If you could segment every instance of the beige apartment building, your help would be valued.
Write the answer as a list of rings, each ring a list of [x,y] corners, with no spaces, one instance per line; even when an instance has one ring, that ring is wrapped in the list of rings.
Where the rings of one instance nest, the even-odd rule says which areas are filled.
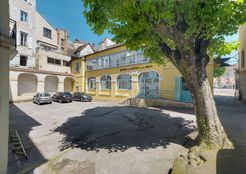
[[[72,91],[74,81],[74,77],[71,73],[70,66],[71,55],[68,54],[68,34],[66,30],[60,29],[56,29],[47,22],[36,10],[36,0],[30,0],[22,1],[18,0],[9,0],[10,6],[10,18],[16,21],[17,25],[17,47],[18,53],[10,62],[10,101],[17,101],[30,100],[35,93],[40,92],[47,92],[54,93],[58,91]]]
[[[238,68],[238,64],[236,64],[226,67],[225,68],[225,72],[223,76],[214,78],[214,87],[217,88],[218,88],[235,89],[236,85],[236,76],[235,74]]]
[[[238,73],[239,79],[239,98],[243,100],[246,100],[246,25],[244,25],[239,27],[239,40],[240,44],[239,53],[239,69]]]

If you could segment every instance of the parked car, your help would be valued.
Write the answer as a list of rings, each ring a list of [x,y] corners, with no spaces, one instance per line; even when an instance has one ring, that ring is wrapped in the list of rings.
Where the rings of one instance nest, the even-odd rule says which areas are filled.
[[[34,95],[33,98],[33,102],[39,104],[39,105],[44,103],[48,103],[51,104],[52,103],[52,99],[49,93],[38,93]]]
[[[61,103],[66,102],[69,103],[67,102],[72,102],[73,98],[72,99],[72,94],[69,92],[59,92],[55,93],[52,97],[53,101],[60,102]]]
[[[86,101],[91,102],[92,98],[89,94],[79,92],[75,92],[74,94],[73,92],[73,100],[76,101],[81,101],[85,102]]]

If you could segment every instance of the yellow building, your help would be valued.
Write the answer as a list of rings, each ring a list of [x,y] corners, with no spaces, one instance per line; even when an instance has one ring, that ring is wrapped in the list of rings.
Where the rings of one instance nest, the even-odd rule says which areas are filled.
[[[71,64],[71,68],[76,80],[74,89],[81,92],[85,92],[92,95],[93,99],[104,100],[117,100],[121,101],[131,97],[150,98],[157,98],[187,102],[191,102],[191,96],[181,75],[177,69],[169,62],[165,66],[151,63],[149,58],[144,57],[142,51],[128,51],[125,46],[119,45],[115,45],[110,47],[86,56],[82,58],[73,58]],[[211,87],[213,87],[213,63],[212,62],[208,64],[207,71]]]

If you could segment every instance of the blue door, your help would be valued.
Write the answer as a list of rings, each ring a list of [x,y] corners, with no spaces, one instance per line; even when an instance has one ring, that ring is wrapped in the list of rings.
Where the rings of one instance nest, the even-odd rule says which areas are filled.
[[[190,91],[182,91],[181,100],[183,102],[192,102],[192,99]]]
[[[175,80],[174,96],[174,100],[176,101],[187,102],[192,102],[192,99],[191,94],[187,86],[187,85],[182,77],[178,76],[180,77],[176,77]]]

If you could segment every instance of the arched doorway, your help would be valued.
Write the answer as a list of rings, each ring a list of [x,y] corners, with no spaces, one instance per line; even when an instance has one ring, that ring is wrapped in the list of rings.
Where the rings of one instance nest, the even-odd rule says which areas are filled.
[[[46,92],[53,93],[57,92],[59,80],[58,81],[58,77],[54,76],[46,76],[45,81],[45,89],[44,91]]]
[[[37,83],[38,79],[37,76],[33,74],[23,73],[18,76],[18,96],[31,96],[36,93],[37,89]]]
[[[139,97],[148,98],[159,98],[160,94],[159,83],[159,76],[158,72],[154,71],[150,71],[148,72],[144,72],[139,75],[138,86],[139,89],[138,94]]]
[[[68,92],[72,92],[73,90],[73,84],[74,80],[72,78],[66,77],[64,81],[64,91]]]

